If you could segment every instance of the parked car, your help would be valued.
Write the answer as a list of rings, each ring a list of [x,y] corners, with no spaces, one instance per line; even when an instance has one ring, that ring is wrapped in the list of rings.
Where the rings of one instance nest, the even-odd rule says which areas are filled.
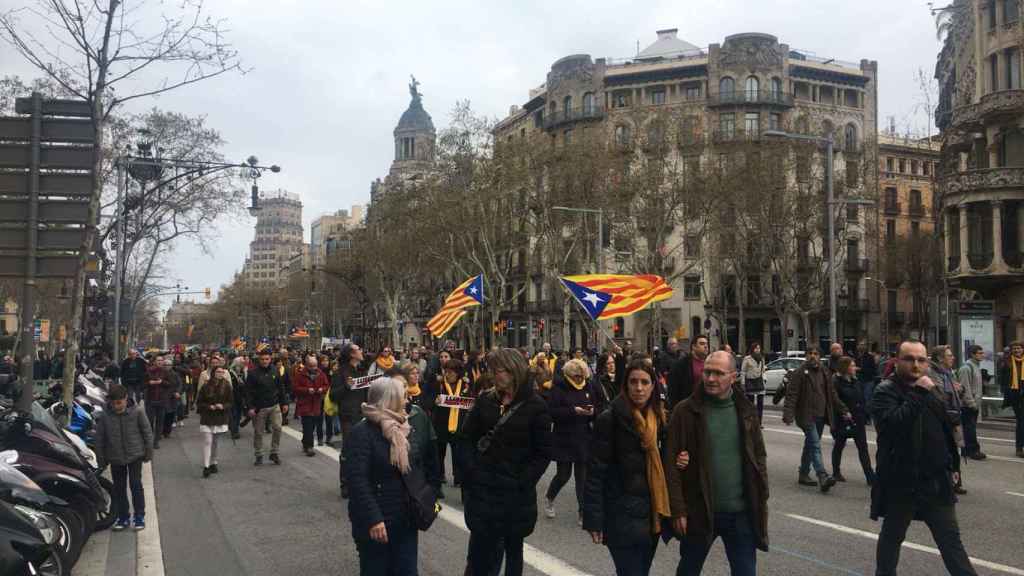
[[[789,356],[780,358],[769,363],[765,367],[764,377],[766,393],[774,393],[776,389],[780,386],[785,376],[791,371],[803,365],[805,360],[803,357]]]

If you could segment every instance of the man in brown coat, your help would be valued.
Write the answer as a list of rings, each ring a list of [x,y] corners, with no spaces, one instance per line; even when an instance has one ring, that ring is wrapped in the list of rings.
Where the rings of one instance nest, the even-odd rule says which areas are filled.
[[[794,421],[803,430],[805,438],[798,479],[799,484],[819,487],[822,492],[827,492],[836,482],[825,470],[821,453],[821,435],[827,422],[832,428],[835,411],[848,415],[848,410],[839,399],[829,373],[820,363],[820,351],[815,347],[810,347],[806,352],[806,360],[803,366],[793,371],[790,375],[786,390],[783,420],[786,425],[791,425]],[[809,477],[809,473],[812,464],[817,475],[817,483]]]
[[[664,466],[675,532],[682,538],[677,576],[699,575],[715,538],[722,537],[733,576],[756,576],[756,549],[768,550],[767,519],[768,486],[765,447],[756,410],[734,384],[736,379],[735,363],[730,353],[718,351],[707,357],[704,363],[701,387],[673,410],[666,438]]]

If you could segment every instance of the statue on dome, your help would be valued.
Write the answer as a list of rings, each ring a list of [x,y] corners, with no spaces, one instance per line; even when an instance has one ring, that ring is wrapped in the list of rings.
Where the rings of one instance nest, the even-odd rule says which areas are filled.
[[[412,99],[416,101],[420,100],[422,94],[418,92],[418,87],[420,83],[417,81],[413,75],[410,75],[411,81],[409,85],[409,89]]]

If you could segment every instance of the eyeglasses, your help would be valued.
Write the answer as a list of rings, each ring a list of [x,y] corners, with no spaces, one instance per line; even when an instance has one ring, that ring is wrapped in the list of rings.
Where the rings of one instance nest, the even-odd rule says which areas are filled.
[[[925,365],[929,363],[929,358],[925,357],[905,356],[901,356],[900,361],[908,363],[924,364]]]
[[[714,369],[704,369],[703,372],[704,377],[709,377],[707,378],[714,377],[719,378],[724,377],[732,373]]]

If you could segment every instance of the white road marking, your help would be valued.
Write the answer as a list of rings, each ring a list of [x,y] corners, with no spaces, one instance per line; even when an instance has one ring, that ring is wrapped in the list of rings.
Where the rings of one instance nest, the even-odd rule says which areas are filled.
[[[873,540],[878,540],[878,534],[804,516],[793,514],[784,514],[790,518],[845,533]],[[971,561],[974,565],[1017,576],[1024,576],[1024,570],[1010,566],[972,557]],[[901,545],[905,548],[927,553],[938,556],[940,554],[938,549],[906,541]]]
[[[558,558],[525,543],[523,552],[524,562],[544,574],[554,576],[592,576],[576,568]],[[442,503],[442,509],[438,518],[465,532],[470,532],[464,521],[463,511],[458,508]],[[338,462],[340,454],[338,450],[328,446],[316,446],[316,451]],[[283,427],[283,432],[300,442],[303,434],[289,427]]]
[[[1020,493],[1011,491],[1007,491],[1006,494],[1010,495],[1024,498],[1024,493]]]
[[[146,529],[136,532],[137,538],[137,559],[136,572],[137,576],[164,576],[165,572],[164,568],[157,505],[152,470],[152,463],[148,462],[143,464],[142,475],[142,481],[144,492],[149,500],[146,510]]]
[[[794,435],[803,437],[803,433],[799,428],[792,430],[770,427],[763,427],[763,430],[783,434]],[[1002,461],[1020,464],[1024,464],[1024,459],[991,455],[990,453],[986,459],[993,460]],[[823,441],[833,442],[833,439],[829,435],[822,434],[821,440]],[[872,440],[867,440],[868,444],[877,445],[876,441]]]

